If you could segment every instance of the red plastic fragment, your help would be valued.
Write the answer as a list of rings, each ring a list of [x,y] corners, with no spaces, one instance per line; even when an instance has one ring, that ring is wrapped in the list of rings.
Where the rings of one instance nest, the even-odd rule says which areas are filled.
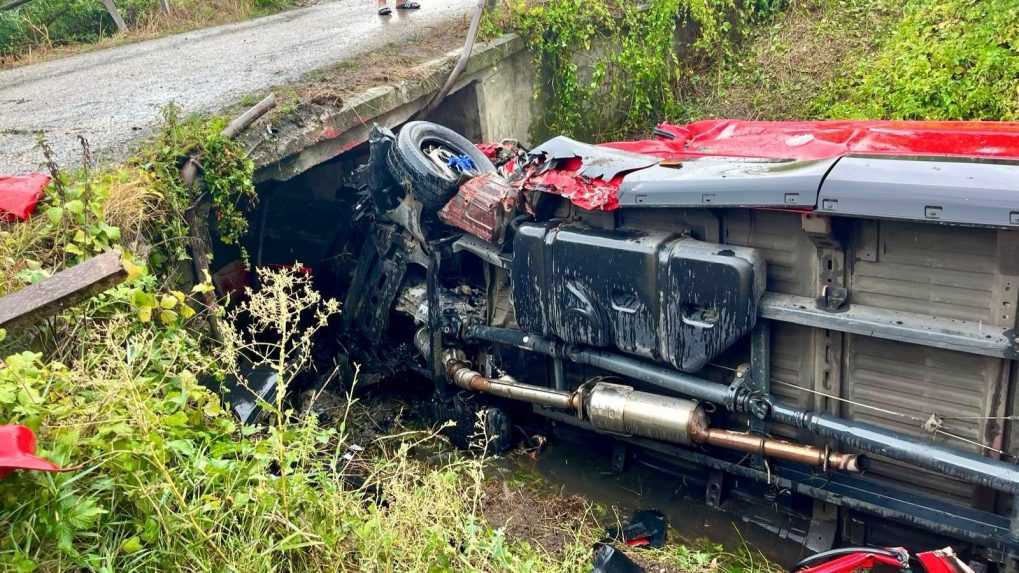
[[[50,461],[35,455],[36,447],[36,438],[31,429],[21,425],[1,425],[0,430],[0,479],[4,478],[12,471],[18,469],[51,472],[64,471],[61,467]]]
[[[42,198],[44,190],[51,180],[50,176],[39,173],[35,173],[24,176],[0,176],[0,220],[26,220],[33,212],[38,202]]]
[[[958,558],[951,547],[947,547],[943,549],[918,553],[916,556],[923,566],[924,570],[928,573],[973,573],[972,569]]]
[[[851,573],[862,570],[869,570],[880,564],[888,566],[897,570],[902,568],[901,564],[897,559],[885,555],[862,552],[852,553],[805,569],[801,569],[796,573]]]

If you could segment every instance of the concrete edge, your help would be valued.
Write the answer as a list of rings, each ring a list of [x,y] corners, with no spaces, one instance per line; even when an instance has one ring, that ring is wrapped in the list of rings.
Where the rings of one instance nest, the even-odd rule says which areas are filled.
[[[289,130],[284,136],[273,138],[265,134],[265,130],[250,129],[240,138],[251,151],[256,165],[255,181],[288,180],[366,141],[372,125],[376,123],[388,127],[394,127],[404,122],[426,105],[430,95],[439,89],[461,53],[461,48],[411,68],[422,75],[417,78],[369,88],[347,100],[343,106],[320,114],[314,124],[301,129]],[[476,46],[464,71],[452,91],[457,91],[476,79],[478,74],[526,48],[522,39],[514,34],[508,34]]]

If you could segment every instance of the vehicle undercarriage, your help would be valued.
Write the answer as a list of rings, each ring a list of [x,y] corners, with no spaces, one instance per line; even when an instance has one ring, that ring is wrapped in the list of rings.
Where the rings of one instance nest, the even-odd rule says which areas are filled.
[[[348,183],[344,223],[322,264],[344,295],[343,332],[372,346],[397,346],[435,386],[432,408],[439,420],[453,420],[452,441],[466,447],[480,420],[493,450],[511,446],[513,420],[535,417],[611,439],[622,453],[668,460],[715,505],[750,496],[805,519],[799,538],[815,552],[839,544],[911,545],[925,550],[951,544],[971,563],[1008,564],[1019,551],[1019,521],[1012,501],[1019,488],[1014,424],[1019,270],[1019,127],[996,124],[706,122],[657,128],[655,140],[594,146],[559,137],[528,151],[514,142],[475,146],[440,125],[412,121],[397,133],[375,128],[368,158]]]

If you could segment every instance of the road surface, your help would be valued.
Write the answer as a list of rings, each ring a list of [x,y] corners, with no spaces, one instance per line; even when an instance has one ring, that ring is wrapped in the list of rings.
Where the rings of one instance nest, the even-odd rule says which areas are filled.
[[[0,70],[0,176],[38,170],[44,162],[33,132],[43,129],[62,166],[76,166],[80,161],[79,135],[85,137],[101,162],[126,158],[132,143],[150,133],[159,122],[161,108],[173,100],[187,112],[210,112],[223,108],[249,94],[265,94],[267,88],[293,81],[306,73],[400,40],[410,32],[444,25],[469,13],[477,0],[422,0],[423,9],[377,17],[373,0],[337,0],[237,24],[215,27],[7,70]]]

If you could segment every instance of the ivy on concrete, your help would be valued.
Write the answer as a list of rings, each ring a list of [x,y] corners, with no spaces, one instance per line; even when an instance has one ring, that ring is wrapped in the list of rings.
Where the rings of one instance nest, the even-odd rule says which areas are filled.
[[[772,13],[781,7],[781,0],[760,0],[746,4],[735,0],[650,0],[639,5],[621,0],[552,0],[538,3],[518,2],[488,23],[489,30],[514,31],[524,38],[540,71],[535,96],[541,103],[542,115],[533,127],[535,140],[554,134],[564,134],[583,139],[607,140],[647,131],[655,122],[677,114],[679,103],[678,94],[687,70],[692,69],[679,55],[697,60],[730,56],[734,44],[754,19]]]

